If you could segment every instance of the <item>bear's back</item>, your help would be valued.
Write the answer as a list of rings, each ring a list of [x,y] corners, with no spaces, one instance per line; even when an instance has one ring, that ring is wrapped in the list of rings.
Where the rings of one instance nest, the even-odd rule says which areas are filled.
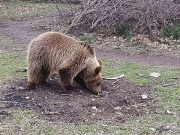
[[[86,61],[86,59],[95,59],[95,56],[94,49],[91,47],[85,42],[74,39],[61,33],[55,32],[47,32],[40,35],[31,41],[28,48],[28,59],[37,60],[41,61],[41,63],[45,63],[52,66],[50,67],[54,70],[59,69],[66,66],[74,61],[79,60]]]
[[[62,50],[62,47],[72,47],[76,45],[77,44],[79,44],[79,41],[68,36],[58,32],[48,32],[44,33],[40,35],[31,41],[30,46],[36,45],[36,46],[40,45],[38,46],[44,46],[48,47],[47,46],[51,47],[55,48],[53,47],[59,48],[59,46]]]

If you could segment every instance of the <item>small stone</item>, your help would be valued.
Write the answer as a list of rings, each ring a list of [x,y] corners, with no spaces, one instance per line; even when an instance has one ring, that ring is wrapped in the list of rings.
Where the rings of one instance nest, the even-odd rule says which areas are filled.
[[[39,107],[43,107],[43,105],[39,103],[38,106]]]
[[[93,101],[95,101],[94,97],[92,100]]]
[[[30,97],[25,97],[26,99],[30,99]]]
[[[156,72],[152,72],[151,74],[150,72],[150,76],[156,78],[158,78],[160,75],[161,74],[157,72],[156,74]]]
[[[167,115],[168,114],[172,114],[172,112],[168,110],[166,110]]]
[[[25,88],[20,86],[18,89],[20,90],[24,90]]]
[[[168,125],[161,128],[165,131],[171,130],[170,129],[172,128]]]
[[[97,107],[96,106],[92,106],[91,109],[97,111]]]
[[[113,108],[115,109],[113,110],[121,110],[121,107],[117,106]]]
[[[150,130],[154,132],[155,131],[157,130],[154,128],[149,128]]]
[[[174,112],[169,111],[171,110],[166,110],[166,113],[169,114],[176,115],[176,113]]]
[[[121,116],[125,115],[124,114],[118,111],[115,112],[115,113]]]
[[[145,94],[144,94],[142,95],[141,96],[142,99],[147,99],[149,97]]]
[[[9,112],[6,110],[2,110],[1,112],[0,110],[0,115],[9,115]]]

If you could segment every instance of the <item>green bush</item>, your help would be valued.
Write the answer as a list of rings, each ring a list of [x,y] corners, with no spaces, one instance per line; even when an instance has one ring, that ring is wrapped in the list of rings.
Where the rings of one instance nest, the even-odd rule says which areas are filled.
[[[167,28],[166,26],[163,30],[163,37],[166,37],[171,38],[171,37],[175,40],[176,40],[180,39],[180,20],[170,20],[167,26]]]
[[[81,34],[80,39],[81,41],[85,41],[89,43],[92,43],[96,37],[95,36],[94,34],[83,34],[85,33]]]
[[[117,35],[122,36],[126,38],[127,38],[131,37],[130,26],[130,25],[131,24],[125,22],[121,23],[115,26],[115,30]]]

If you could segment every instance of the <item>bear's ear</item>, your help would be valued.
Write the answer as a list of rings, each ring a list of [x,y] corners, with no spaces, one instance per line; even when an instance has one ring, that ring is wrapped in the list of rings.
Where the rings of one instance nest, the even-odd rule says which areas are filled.
[[[95,75],[97,75],[101,72],[102,68],[102,66],[97,66],[99,67],[96,67],[95,71]]]
[[[101,66],[102,66],[102,63],[99,59],[98,61]]]

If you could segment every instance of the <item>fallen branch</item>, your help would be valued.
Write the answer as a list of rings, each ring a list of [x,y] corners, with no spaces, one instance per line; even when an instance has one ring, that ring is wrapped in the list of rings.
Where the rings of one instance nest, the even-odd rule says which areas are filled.
[[[114,85],[121,80],[119,79],[118,79],[111,84]]]
[[[124,77],[124,74],[121,75],[116,77],[109,78],[103,77],[103,79],[108,80],[116,80]]]
[[[55,115],[59,114],[59,112],[46,112],[45,115]]]
[[[16,72],[27,72],[27,68],[23,69],[16,70]]]
[[[104,102],[108,103],[114,110],[114,107],[110,102],[106,101]]]

